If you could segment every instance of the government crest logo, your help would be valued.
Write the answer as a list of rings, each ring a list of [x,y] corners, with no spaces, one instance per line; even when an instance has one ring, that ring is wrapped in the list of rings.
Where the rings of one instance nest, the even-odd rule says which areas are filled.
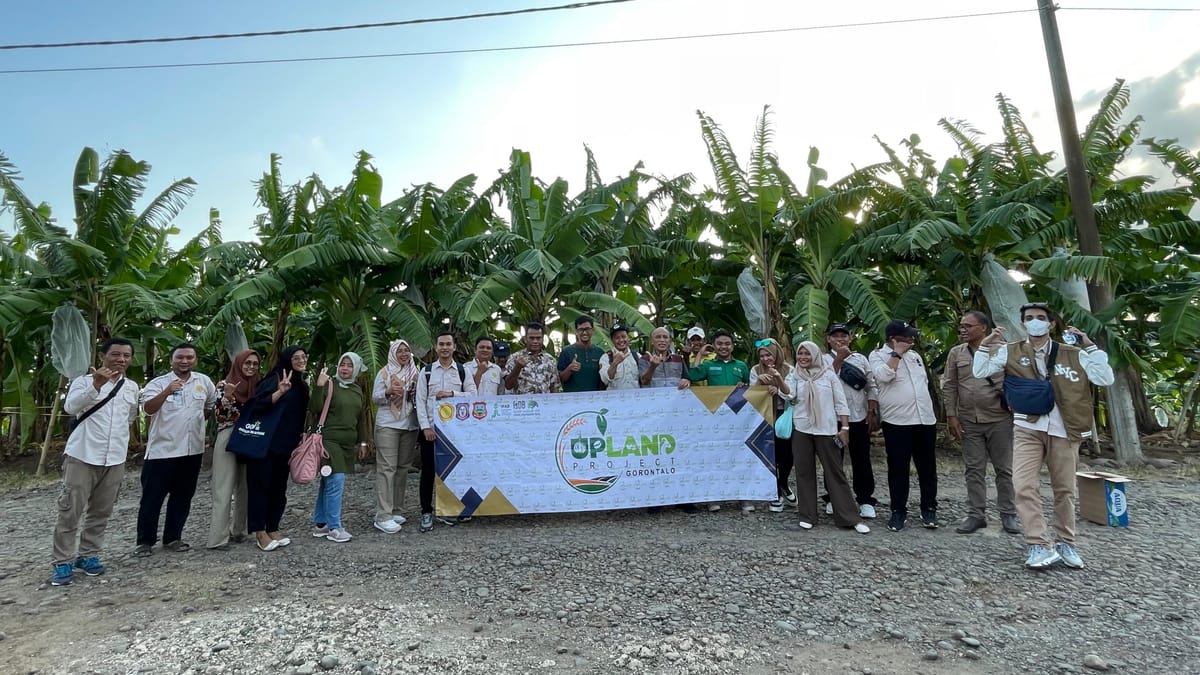
[[[470,416],[470,404],[466,402],[461,402],[456,404],[456,409],[455,416],[457,420],[462,421],[467,420]]]
[[[443,422],[447,422],[454,417],[454,406],[447,403],[438,404],[438,413],[439,419]]]
[[[486,419],[487,415],[487,408],[486,403],[481,401],[482,402],[474,402],[472,414],[474,419],[481,420]]]

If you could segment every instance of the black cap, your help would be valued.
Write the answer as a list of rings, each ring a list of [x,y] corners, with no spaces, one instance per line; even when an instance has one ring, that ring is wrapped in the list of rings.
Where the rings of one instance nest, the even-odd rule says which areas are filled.
[[[613,325],[610,330],[610,336],[614,335],[618,332],[625,332],[628,336],[629,330],[625,325],[617,323]]]
[[[506,357],[510,355],[510,348],[509,343],[501,341],[496,341],[494,345],[494,355],[498,357]]]
[[[853,333],[846,324],[842,323],[835,323],[828,327],[826,335],[828,336],[838,332],[844,332],[848,334],[848,335]]]
[[[890,338],[899,336],[904,337],[914,338],[918,336],[918,332],[917,328],[908,322],[899,320],[892,320],[887,325],[885,329],[885,337]]]

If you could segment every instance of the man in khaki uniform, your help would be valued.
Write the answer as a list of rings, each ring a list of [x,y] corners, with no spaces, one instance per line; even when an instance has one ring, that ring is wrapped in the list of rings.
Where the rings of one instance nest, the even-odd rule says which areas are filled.
[[[987,501],[987,466],[990,460],[995,474],[996,490],[996,504],[1004,531],[1011,533],[1021,533],[1015,509],[1012,480],[1012,417],[1003,399],[1003,372],[980,379],[972,373],[974,354],[993,325],[989,317],[982,312],[972,311],[963,315],[958,325],[959,344],[951,348],[948,355],[942,381],[943,397],[949,435],[960,441],[963,455],[968,499],[968,514],[955,532],[968,534],[987,527],[986,509]]]

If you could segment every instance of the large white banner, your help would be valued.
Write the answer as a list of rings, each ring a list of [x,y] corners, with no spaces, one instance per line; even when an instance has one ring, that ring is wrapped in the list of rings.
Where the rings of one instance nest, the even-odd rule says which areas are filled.
[[[444,399],[437,407],[435,464],[437,476],[437,512],[442,515],[498,515],[522,513],[568,512],[732,500],[774,500],[776,495],[773,423],[760,412],[769,408],[769,395],[764,388],[699,387],[681,391],[669,388],[557,394]]]

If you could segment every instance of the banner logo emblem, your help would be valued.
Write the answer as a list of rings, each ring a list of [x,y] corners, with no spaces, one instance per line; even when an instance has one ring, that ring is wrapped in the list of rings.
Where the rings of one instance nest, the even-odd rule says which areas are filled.
[[[442,422],[446,422],[454,417],[454,407],[450,404],[444,403],[438,405],[438,414],[439,418]]]
[[[487,415],[487,407],[485,402],[475,402],[473,408],[472,415],[474,419],[481,420],[486,419]]]
[[[466,402],[461,402],[456,404],[456,412],[455,416],[457,420],[464,421],[470,417],[470,405]]]

